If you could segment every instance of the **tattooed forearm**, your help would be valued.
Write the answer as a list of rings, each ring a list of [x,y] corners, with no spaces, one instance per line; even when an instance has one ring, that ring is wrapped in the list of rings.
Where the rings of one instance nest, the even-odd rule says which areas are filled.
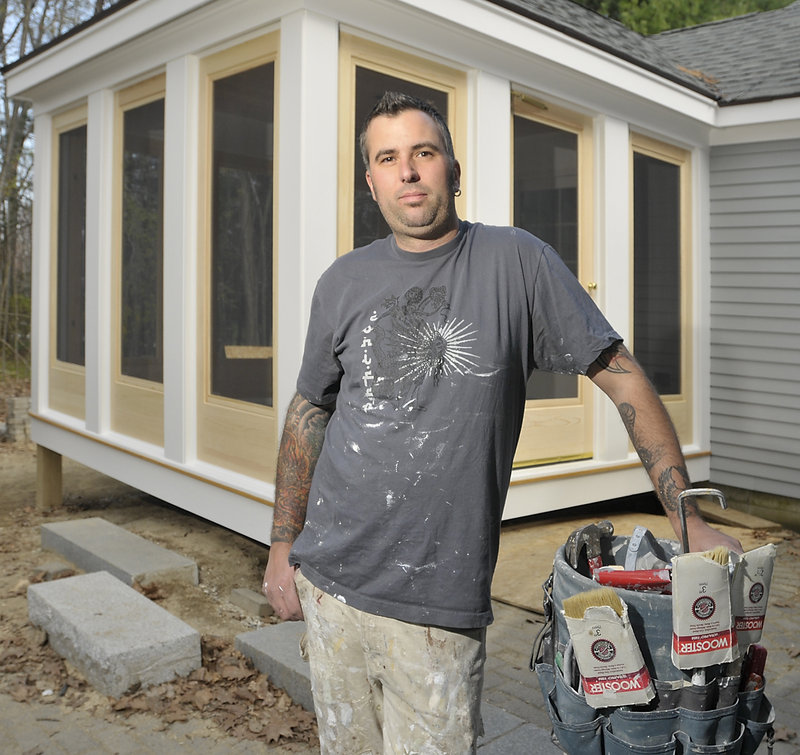
[[[618,342],[604,351],[587,373],[597,386],[609,396],[616,406],[631,441],[675,530],[679,533],[678,500],[679,493],[691,485],[679,440],[666,408],[641,366],[623,344]],[[696,504],[692,501],[687,508],[687,513],[697,514]]]
[[[619,405],[618,410],[628,434],[641,461],[648,474],[658,460],[658,455],[654,449],[645,444],[643,437],[643,433],[636,427],[636,410],[630,403],[624,402]]]
[[[691,486],[689,475],[685,466],[669,466],[658,475],[657,493],[664,507],[669,511],[678,511],[678,497],[681,492]],[[686,510],[691,512],[698,513],[697,505],[694,499],[686,499]]]
[[[293,542],[304,526],[308,497],[315,467],[324,441],[325,429],[331,417],[331,410],[314,405],[297,394],[290,403],[280,445],[276,477],[276,497],[273,517],[272,542]]]
[[[634,407],[629,403],[623,401],[618,408],[619,413],[625,426],[626,430],[631,437],[634,433],[635,421],[636,413]]]

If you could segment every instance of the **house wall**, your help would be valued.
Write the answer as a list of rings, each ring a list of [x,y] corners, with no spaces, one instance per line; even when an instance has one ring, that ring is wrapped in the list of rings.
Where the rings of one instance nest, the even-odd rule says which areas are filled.
[[[520,91],[580,114],[591,121],[593,137],[592,248],[597,302],[625,339],[632,334],[629,164],[632,132],[675,145],[690,154],[692,195],[691,242],[693,432],[684,444],[692,480],[709,479],[707,361],[708,314],[707,219],[708,134],[716,113],[711,101],[625,62],[491,5],[453,0],[433,5],[424,0],[285,0],[267,4],[260,0],[141,0],[13,71],[8,84],[13,94],[32,100],[36,117],[36,213],[34,236],[34,370],[32,434],[37,443],[193,512],[260,539],[268,538],[274,487],[270,479],[252,477],[197,458],[197,365],[203,347],[198,335],[198,67],[203,57],[268,32],[280,31],[278,134],[277,347],[279,351],[274,412],[277,429],[293,391],[314,282],[336,256],[337,206],[337,112],[341,105],[338,73],[340,33],[345,32],[465,73],[467,106],[464,190],[465,218],[503,225],[511,220],[510,163],[511,91]],[[115,91],[160,72],[166,76],[166,130],[164,264],[165,297],[164,446],[149,444],[110,427],[110,281],[112,145]],[[54,115],[78,103],[87,103],[89,138],[86,253],[87,260],[86,417],[61,414],[48,404],[47,385],[51,217],[51,138]],[[644,491],[651,487],[612,404],[599,394],[593,405],[593,458],[514,470],[505,515],[512,518]]]
[[[711,193],[711,480],[718,484],[800,499],[800,344],[800,138],[713,146],[710,153]]]

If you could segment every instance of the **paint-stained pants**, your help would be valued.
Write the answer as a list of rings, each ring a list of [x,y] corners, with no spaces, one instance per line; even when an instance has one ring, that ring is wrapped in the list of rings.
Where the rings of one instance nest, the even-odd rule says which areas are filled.
[[[450,630],[411,624],[358,611],[315,587],[298,571],[296,581],[306,623],[304,653],[310,662],[312,688],[319,729],[321,752],[351,755],[390,753],[438,754],[475,752],[477,737],[482,734],[480,707],[485,658],[485,628],[473,630]]]

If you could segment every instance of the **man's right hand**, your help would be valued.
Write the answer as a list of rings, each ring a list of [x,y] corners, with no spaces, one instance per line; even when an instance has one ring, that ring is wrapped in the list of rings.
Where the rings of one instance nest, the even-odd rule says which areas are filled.
[[[262,591],[280,619],[287,621],[303,620],[303,614],[295,584],[296,567],[289,564],[288,559],[291,543],[275,542],[270,546],[268,561],[265,571],[262,587]]]

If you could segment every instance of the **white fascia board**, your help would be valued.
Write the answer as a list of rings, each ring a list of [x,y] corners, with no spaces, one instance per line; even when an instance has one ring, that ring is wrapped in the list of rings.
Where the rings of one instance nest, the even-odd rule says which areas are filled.
[[[169,61],[187,55],[205,54],[228,44],[230,40],[240,40],[266,33],[284,15],[301,4],[303,0],[282,0],[266,4],[261,0],[228,0],[210,3],[206,0],[140,0],[13,69],[6,75],[10,96],[32,101],[39,111],[50,111],[69,104],[92,91],[126,85],[153,72],[162,70]],[[140,12],[132,20],[129,14],[136,9]]]
[[[52,47],[41,52],[32,59],[21,64],[6,75],[10,97],[22,97],[43,82],[53,79],[66,71],[123,45],[132,39],[159,27],[205,4],[208,0],[138,0]]]
[[[529,68],[532,57],[540,61],[544,71],[550,67],[567,70],[591,79],[604,91],[617,90],[657,104],[707,125],[713,125],[717,106],[712,99],[579,40],[483,0],[438,0],[434,5],[427,0],[394,0],[392,7],[403,6],[416,9],[429,18],[433,15],[440,21],[429,29],[416,23],[410,31],[409,42],[424,49],[429,49],[497,75],[505,75],[515,81],[514,69],[522,63]],[[393,39],[397,39],[404,30],[401,26],[393,26]],[[492,59],[482,57],[495,48]],[[449,37],[455,37],[455,43],[451,46]],[[465,35],[473,38],[465,43]]]
[[[264,543],[268,543],[272,522],[274,485],[207,464],[197,462],[190,465],[179,465],[164,458],[162,449],[115,433],[100,436],[87,432],[80,422],[55,412],[48,412],[44,415],[31,417],[31,436],[35,443],[185,510]]]
[[[555,511],[589,503],[652,491],[652,483],[636,455],[631,453],[626,459],[616,463],[603,463],[595,461],[567,462],[555,466],[549,465],[528,469],[513,470],[502,519],[507,520]],[[700,452],[696,446],[683,446],[690,480],[707,480],[710,474],[710,456]]]
[[[109,86],[112,77],[118,85],[120,67],[125,61],[142,69],[145,60],[152,71],[181,54],[197,54],[205,43],[214,44],[280,18],[292,10],[305,9],[335,18],[358,33],[362,30],[428,54],[432,51],[440,58],[515,81],[529,79],[532,61],[545,91],[550,75],[558,85],[565,72],[595,83],[599,96],[615,92],[658,106],[707,125],[714,124],[716,105],[711,99],[603,51],[484,0],[439,0],[434,5],[425,0],[290,0],[265,4],[260,0],[227,0],[221,3],[204,0],[140,0],[11,70],[7,76],[10,95],[38,101],[58,96],[63,88],[64,73],[80,68],[83,87],[94,89]],[[106,52],[114,52],[114,59],[109,72]]]
[[[765,102],[726,106],[718,109],[715,127],[711,134],[711,145],[716,146],[728,144],[795,139],[800,138],[800,97],[796,97]]]

